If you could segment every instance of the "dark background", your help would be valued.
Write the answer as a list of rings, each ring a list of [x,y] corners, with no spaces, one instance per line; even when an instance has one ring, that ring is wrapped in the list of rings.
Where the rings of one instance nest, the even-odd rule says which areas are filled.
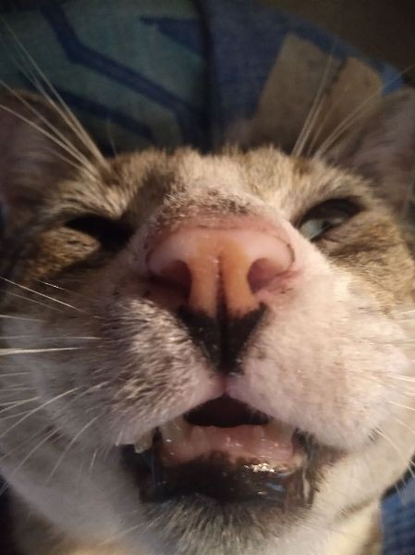
[[[296,14],[332,32],[360,49],[367,55],[387,61],[404,71],[410,65],[414,66],[409,72],[411,81],[415,83],[415,0],[260,0],[263,4],[280,7]]]

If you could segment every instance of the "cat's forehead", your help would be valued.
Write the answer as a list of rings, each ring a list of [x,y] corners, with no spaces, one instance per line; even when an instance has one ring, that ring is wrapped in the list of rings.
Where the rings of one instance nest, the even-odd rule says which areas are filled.
[[[188,201],[205,205],[210,198],[219,205],[227,206],[231,201],[249,209],[250,202],[260,201],[269,207],[277,209],[287,218],[291,219],[314,204],[336,196],[347,197],[370,197],[369,190],[362,180],[356,176],[330,166],[318,160],[288,156],[273,147],[256,149],[245,152],[229,150],[219,154],[206,156],[189,149],[182,149],[171,155],[162,152],[152,151],[122,157],[114,161],[112,181],[115,175],[116,188],[120,194],[129,198],[128,211],[142,212],[143,208],[154,208],[167,200],[170,203]]]

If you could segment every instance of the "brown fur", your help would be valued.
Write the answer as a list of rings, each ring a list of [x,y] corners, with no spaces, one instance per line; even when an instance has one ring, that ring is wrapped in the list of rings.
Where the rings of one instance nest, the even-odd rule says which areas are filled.
[[[23,500],[15,516],[20,528],[27,510],[34,515],[30,533],[20,534],[25,555],[63,555],[119,553],[123,555],[183,554],[254,555],[259,549],[266,555],[334,555],[372,555],[380,550],[373,528],[381,495],[405,471],[413,451],[413,339],[410,319],[401,314],[415,310],[413,236],[401,223],[402,195],[396,197],[394,175],[402,191],[411,178],[410,154],[414,152],[414,131],[405,122],[415,103],[413,92],[388,100],[360,130],[360,144],[348,139],[330,153],[331,166],[322,160],[289,157],[271,146],[241,152],[234,148],[205,157],[187,148],[171,154],[152,149],[103,161],[70,131],[69,140],[86,160],[78,170],[60,157],[64,152],[30,126],[6,112],[0,138],[5,147],[0,155],[0,189],[6,211],[0,253],[2,282],[2,314],[11,317],[2,321],[3,348],[17,350],[2,358],[2,402],[16,402],[6,413],[10,419],[0,421],[1,469],[16,495]],[[127,443],[195,405],[199,388],[208,388],[214,372],[174,315],[147,300],[146,256],[163,235],[200,219],[230,225],[238,218],[266,229],[271,225],[283,225],[298,255],[299,277],[282,295],[275,294],[275,309],[246,355],[245,377],[234,385],[236,393],[268,414],[312,433],[332,458],[319,469],[315,498],[309,510],[288,520],[277,511],[260,509],[247,515],[241,507],[235,508],[231,525],[218,508],[192,508],[179,503],[172,508],[148,507],[140,503],[129,478],[121,468],[116,444]],[[352,198],[360,207],[359,213],[312,244],[298,233],[299,221],[314,206],[331,198]],[[90,213],[111,219],[132,230],[129,244],[105,250],[98,239],[66,226],[67,222]],[[380,132],[399,139],[388,145],[388,160],[376,165],[375,151],[386,148],[376,132],[376,121],[381,121]],[[8,99],[11,110],[33,116],[14,99]],[[19,353],[19,349],[41,349],[47,347],[75,350]],[[55,116],[35,100],[41,112],[60,126]],[[63,538],[61,551],[56,551],[55,536]]]

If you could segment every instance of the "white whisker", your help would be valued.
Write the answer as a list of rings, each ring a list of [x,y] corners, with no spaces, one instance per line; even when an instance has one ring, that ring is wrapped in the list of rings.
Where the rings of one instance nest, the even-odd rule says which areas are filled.
[[[10,292],[12,291],[7,291],[6,294],[15,298],[23,299],[24,300],[43,307],[52,310],[59,312],[64,312],[62,310],[54,306],[38,301],[27,296],[20,295],[16,293]]]
[[[94,466],[98,451],[98,449],[95,449],[93,453],[89,467],[89,472],[92,472]]]
[[[400,419],[393,415],[393,419],[399,424],[406,429],[412,434],[415,435],[415,430],[413,429]]]
[[[394,402],[396,401],[388,400],[389,404],[391,404],[400,408],[414,412],[415,412],[415,408],[414,407],[410,407],[406,405],[404,405],[400,403]]]
[[[40,405],[33,409],[28,412],[25,416],[20,419],[6,430],[0,434],[0,439],[9,433],[18,426],[23,423],[26,419],[35,414],[41,410],[55,402],[56,402],[67,396],[72,394],[82,388],[79,386],[74,388],[73,388],[62,393],[46,401]]]
[[[27,349],[11,348],[0,348],[0,357],[5,356],[25,354],[35,354],[47,352],[56,352],[67,351],[82,350],[82,347],[52,347],[50,348]]]
[[[2,407],[6,407],[11,409],[24,403],[28,402],[28,400],[24,400],[26,401],[5,401],[1,402],[0,400],[0,406]],[[1,412],[3,412],[2,410]]]
[[[65,292],[70,293],[70,294],[81,298],[90,301],[91,297],[82,294],[63,287],[56,284],[54,284],[41,280],[37,280],[38,282],[42,284],[59,290]],[[99,318],[99,316],[95,316],[95,318]]]
[[[0,378],[11,377],[13,377],[23,375],[27,375],[31,373],[29,371],[23,372],[21,371],[13,373],[2,373],[0,370]]]
[[[17,320],[33,322],[43,322],[43,320],[34,318],[24,317],[19,316],[9,315],[0,314],[0,319],[6,319]]]
[[[28,74],[22,67],[21,69],[32,82],[40,93],[61,118],[74,133],[89,152],[101,166],[106,166],[107,162],[95,144],[56,89],[24,46],[10,25],[1,17],[2,23],[9,33],[17,46],[24,57],[37,73],[39,77],[43,80],[43,85],[39,80],[37,76],[30,69]],[[53,100],[46,90],[44,86],[45,84],[56,100]],[[88,164],[92,164],[87,160]]]
[[[0,401],[1,399],[1,394],[5,392],[22,391],[28,390],[32,390],[33,388],[34,387],[30,386],[25,385],[25,386],[4,387],[0,387]]]
[[[16,401],[17,402],[1,403],[0,402],[0,406],[6,407],[0,410],[0,414],[4,414],[3,413],[18,407],[25,404],[32,403],[39,400],[40,398],[39,396],[35,396],[28,399]]]
[[[29,411],[25,410],[27,411],[23,411],[8,415],[0,418],[0,422],[5,422],[3,421],[14,419],[24,415]]]
[[[48,477],[45,482],[45,484],[48,484],[69,451],[72,446],[76,443],[80,436],[96,422],[101,415],[97,415],[97,416],[93,418],[76,433],[66,447],[59,458]]]
[[[327,85],[330,73],[330,70],[334,61],[334,50],[337,42],[337,38],[334,38],[330,55],[325,65],[318,89],[309,112],[292,151],[292,156],[300,156],[302,153],[318,118],[323,104],[323,100],[324,90]]]
[[[406,382],[415,384],[415,378],[409,376],[399,375],[394,375],[389,378],[392,378],[393,380]]]
[[[55,435],[57,434],[57,431],[54,429],[48,433],[41,441],[36,444],[22,460],[17,466],[18,467],[14,468],[10,476],[9,475],[9,479],[18,473],[18,472],[27,462],[35,453],[37,451],[48,441]],[[19,448],[21,447],[20,445]]]
[[[105,547],[109,545],[116,540],[118,541],[119,540],[135,530],[139,528],[140,525],[135,525],[131,527],[122,531],[122,532],[116,534],[111,537],[98,545],[98,547]]]
[[[45,129],[28,118],[19,113],[14,110],[3,104],[0,104],[0,109],[15,116],[18,119],[24,122],[41,133],[68,153],[74,156],[74,155],[70,148],[56,137]],[[75,162],[71,162],[71,166],[73,163],[79,171],[79,166]],[[87,171],[87,168],[83,168]],[[94,179],[95,177],[94,173],[93,175]]]
[[[399,79],[403,75],[415,67],[415,63],[404,69],[400,74],[396,76],[387,83],[378,88],[375,92],[368,97],[338,125],[322,144],[316,152],[314,157],[319,158],[323,156],[327,151],[345,131],[347,131],[356,121],[363,114],[369,109],[369,104],[371,101],[379,96],[386,85],[391,85]]]
[[[63,306],[67,307],[80,312],[85,313],[83,310],[59,299],[57,299],[48,295],[35,290],[31,288],[18,283],[8,279],[0,276],[0,279],[10,284],[23,290],[34,294]],[[45,305],[48,306],[50,305]]]
[[[42,336],[41,339],[46,341],[67,340],[72,340],[91,341],[98,340],[101,338],[94,336]],[[22,334],[24,335],[4,336],[0,336],[0,339],[10,341],[10,340],[25,339],[32,339],[36,340],[40,338],[36,335],[32,334]]]
[[[415,317],[415,309],[409,309],[411,310],[407,310],[400,312],[397,313],[397,316],[408,315],[414,315]]]
[[[73,159],[67,158],[57,151],[53,151],[53,154],[78,170],[84,170],[90,173],[93,178],[96,175],[91,170],[89,161],[77,150],[64,134],[60,132],[58,128],[52,124],[36,108],[21,95],[6,84],[4,81],[0,80],[0,85],[21,102],[21,104],[25,106],[43,123],[44,123],[53,135],[53,142],[57,144],[73,157]],[[75,163],[74,160],[78,160],[79,164]],[[19,112],[15,112],[16,117]],[[44,129],[39,126],[39,129]]]

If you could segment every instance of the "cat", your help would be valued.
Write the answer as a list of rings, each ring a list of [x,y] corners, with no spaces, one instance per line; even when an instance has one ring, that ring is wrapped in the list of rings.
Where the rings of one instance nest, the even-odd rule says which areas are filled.
[[[378,102],[332,147],[309,157],[288,155],[272,145],[248,149],[229,147],[207,156],[185,147],[174,152],[151,149],[105,159],[67,108],[29,94],[3,94],[0,113],[1,282],[1,349],[0,470],[9,487],[12,534],[18,550],[24,555],[373,555],[381,554],[380,503],[383,493],[406,473],[415,447],[414,352],[413,328],[415,275],[414,236],[409,218],[415,155],[415,92],[407,88]]]

